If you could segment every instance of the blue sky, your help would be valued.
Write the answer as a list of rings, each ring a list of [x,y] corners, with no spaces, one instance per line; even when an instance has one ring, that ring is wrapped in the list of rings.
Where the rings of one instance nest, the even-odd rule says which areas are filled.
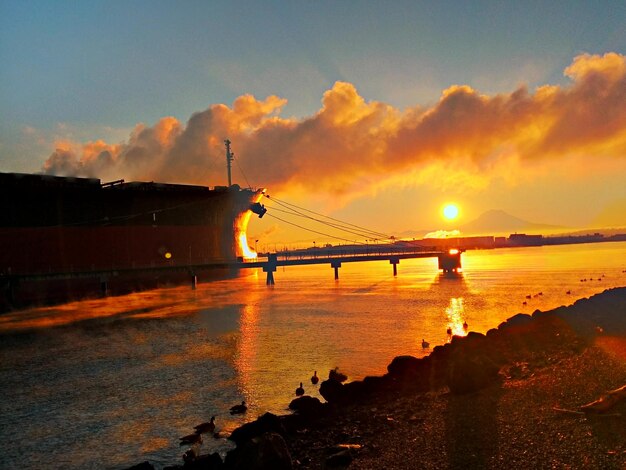
[[[626,53],[626,2],[442,1],[341,2],[315,1],[278,2],[202,1],[0,1],[0,171],[39,172],[59,140],[86,142],[101,139],[112,144],[125,141],[138,122],[151,126],[167,115],[185,123],[192,115],[220,102],[230,106],[237,97],[250,93],[261,101],[271,94],[288,100],[279,115],[285,118],[314,116],[320,109],[323,96],[338,80],[352,84],[364,100],[381,102],[400,110],[433,106],[440,100],[443,91],[453,85],[467,85],[483,95],[511,93],[523,83],[532,91],[539,85],[565,86],[569,81],[563,72],[579,54]]]

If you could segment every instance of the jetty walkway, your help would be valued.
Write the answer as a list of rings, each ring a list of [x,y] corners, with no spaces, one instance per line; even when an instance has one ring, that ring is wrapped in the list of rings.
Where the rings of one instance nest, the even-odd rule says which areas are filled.
[[[463,250],[453,249],[445,251],[409,247],[411,248],[388,246],[374,246],[369,247],[349,248],[336,247],[326,248],[316,248],[304,250],[288,251],[267,254],[264,259],[249,260],[241,262],[240,267],[262,267],[267,274],[266,285],[275,285],[274,273],[280,266],[290,266],[320,264],[329,264],[334,270],[334,278],[339,280],[339,269],[342,263],[372,261],[388,261],[393,267],[393,275],[397,276],[397,267],[401,259],[428,258],[438,257],[438,268],[446,272],[455,272],[461,268],[461,254]]]

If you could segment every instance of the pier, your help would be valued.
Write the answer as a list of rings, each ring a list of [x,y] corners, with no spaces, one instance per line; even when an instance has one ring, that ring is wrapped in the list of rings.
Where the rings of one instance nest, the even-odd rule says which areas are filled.
[[[266,285],[275,285],[274,273],[278,267],[287,266],[295,266],[319,264],[327,264],[334,269],[334,279],[339,280],[339,270],[343,263],[373,261],[387,261],[393,266],[393,275],[397,277],[397,266],[402,259],[428,258],[438,257],[438,269],[444,272],[456,272],[461,269],[461,256],[462,250],[452,249],[445,251],[408,248],[385,247],[384,249],[373,246],[369,248],[343,249],[321,249],[278,252],[268,254],[266,260],[243,261],[239,267],[244,268],[261,267],[267,273]]]

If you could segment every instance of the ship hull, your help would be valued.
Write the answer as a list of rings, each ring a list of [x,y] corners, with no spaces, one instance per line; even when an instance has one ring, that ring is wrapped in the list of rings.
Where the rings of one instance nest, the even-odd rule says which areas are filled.
[[[0,247],[0,275],[3,281],[5,304],[21,306],[33,302],[47,303],[95,293],[114,293],[180,282],[191,275],[212,278],[219,272],[226,276],[232,271],[228,268],[243,256],[242,237],[245,233],[250,215],[249,207],[262,198],[262,192],[235,187],[210,189],[206,187],[151,183],[122,183],[103,185],[95,179],[53,177],[38,175],[0,174]],[[202,273],[182,268],[204,266]],[[216,268],[214,273],[205,272],[212,267]]]

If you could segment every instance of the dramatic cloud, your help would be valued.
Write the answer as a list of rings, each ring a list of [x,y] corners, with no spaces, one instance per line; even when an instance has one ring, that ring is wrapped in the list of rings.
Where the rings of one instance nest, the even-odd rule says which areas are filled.
[[[138,124],[126,143],[112,145],[100,141],[79,145],[61,142],[45,163],[44,171],[51,174],[92,176],[103,179],[152,180],[212,185],[225,183],[224,138],[230,138],[239,165],[254,185],[267,186],[274,191],[288,185],[313,191],[318,189],[339,194],[360,193],[370,187],[401,179],[403,174],[422,179],[433,173],[433,168],[453,167],[472,177],[487,178],[508,168],[525,168],[545,162],[580,158],[590,166],[626,159],[626,56],[609,52],[603,56],[583,54],[577,57],[564,73],[571,81],[567,87],[544,86],[531,93],[524,86],[508,94],[486,96],[467,86],[456,85],[444,90],[438,103],[429,108],[415,107],[399,110],[380,102],[364,100],[351,83],[338,82],[324,94],[321,109],[314,115],[301,119],[283,119],[279,113],[287,101],[273,95],[261,101],[249,95],[238,97],[230,108],[220,103],[194,115],[184,124],[169,116],[150,127]]]

